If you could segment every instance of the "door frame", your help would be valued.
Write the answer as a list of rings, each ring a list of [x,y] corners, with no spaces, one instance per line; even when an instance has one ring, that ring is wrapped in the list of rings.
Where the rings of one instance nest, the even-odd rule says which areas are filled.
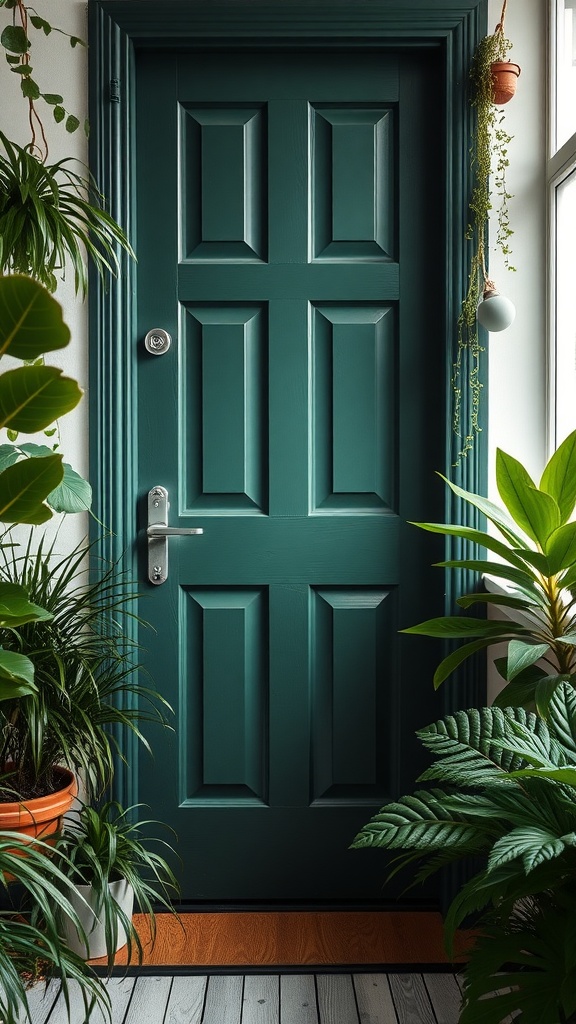
[[[137,49],[175,49],[189,43],[207,48],[219,46],[308,49],[360,48],[438,49],[443,63],[445,90],[440,100],[443,117],[441,129],[446,171],[444,235],[432,257],[436,262],[444,257],[446,289],[433,313],[444,327],[445,455],[443,472],[466,490],[486,492],[487,436],[485,413],[474,450],[455,469],[453,463],[458,447],[452,431],[451,384],[456,343],[456,323],[461,300],[467,288],[470,243],[465,240],[471,182],[469,147],[473,122],[467,86],[469,66],[476,44],[486,32],[488,0],[406,0],[162,0],[89,0],[90,166],[114,216],[130,236],[135,222],[135,102],[134,63]],[[109,561],[121,559],[133,578],[137,578],[136,458],[138,438],[124,425],[137,422],[136,359],[130,358],[135,342],[135,264],[121,253],[121,274],[104,289],[93,273],[90,285],[90,445],[91,475],[97,518],[111,530],[97,541],[98,554]],[[464,664],[455,687],[446,683],[441,692],[442,712],[485,703],[485,662]],[[127,806],[138,801],[138,742],[131,736],[122,736],[129,767],[118,762],[114,795]],[[446,521],[479,527],[479,513],[449,491],[446,501]],[[464,592],[471,582],[469,573],[453,569],[446,573],[446,612],[453,610],[454,595]],[[447,558],[457,557],[456,541],[447,539]],[[127,617],[126,631],[136,633],[138,624]],[[487,381],[487,356],[483,354],[482,378]],[[463,353],[462,379],[470,372]],[[466,421],[468,409],[462,407],[462,420]]]

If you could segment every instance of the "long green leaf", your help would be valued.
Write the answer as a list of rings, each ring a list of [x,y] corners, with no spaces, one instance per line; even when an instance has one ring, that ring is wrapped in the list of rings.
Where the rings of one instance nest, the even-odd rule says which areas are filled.
[[[75,381],[62,375],[62,369],[40,365],[38,366],[26,366],[5,372],[0,375],[0,426],[27,433],[32,433],[46,428],[57,419],[75,407],[83,394]]]
[[[573,431],[560,445],[549,461],[543,472],[540,484],[540,489],[548,493],[556,502],[560,510],[562,523],[566,523],[572,516],[576,500],[576,431]]]
[[[434,673],[433,682],[434,688],[438,689],[441,684],[467,659],[480,650],[487,648],[493,644],[505,641],[509,638],[499,635],[496,637],[491,637],[487,639],[480,639],[464,645],[449,654],[439,665]]]
[[[472,492],[468,492],[452,482],[440,473],[438,474],[456,495],[460,497],[477,508],[497,527],[509,543],[521,546],[525,544],[525,538],[518,530],[517,525],[507,512],[483,497]]]
[[[463,526],[454,526],[447,524],[440,524],[424,522],[414,522],[410,524],[429,532],[449,536],[454,536],[465,540],[492,551],[521,570],[525,570],[525,563],[520,555],[510,545],[506,544],[489,534]]]
[[[444,616],[427,620],[419,624],[401,630],[402,633],[415,634],[443,638],[470,638],[474,637],[499,638],[508,634],[512,631],[519,633],[525,632],[525,628],[521,626],[516,626],[509,621],[479,619],[465,616]]]

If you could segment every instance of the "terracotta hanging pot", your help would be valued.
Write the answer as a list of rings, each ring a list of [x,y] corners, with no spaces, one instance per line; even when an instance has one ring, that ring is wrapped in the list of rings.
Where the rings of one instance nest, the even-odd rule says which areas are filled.
[[[492,102],[496,105],[502,105],[506,103],[515,95],[517,79],[522,71],[519,65],[509,61],[506,62],[495,62],[491,64],[492,90]]]
[[[58,766],[53,770],[59,785],[58,790],[46,796],[34,798],[26,801],[0,802],[0,830],[8,830],[21,833],[25,837],[45,839],[61,830],[64,814],[69,810],[77,793],[77,783],[73,773],[66,768]]]

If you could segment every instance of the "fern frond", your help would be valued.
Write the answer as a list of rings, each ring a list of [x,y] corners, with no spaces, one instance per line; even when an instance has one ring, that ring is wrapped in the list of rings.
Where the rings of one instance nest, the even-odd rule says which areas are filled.
[[[462,815],[452,814],[443,807],[444,792],[440,791],[428,791],[418,791],[412,796],[407,796],[385,806],[367,823],[352,843],[353,848],[377,847],[388,849],[403,849],[429,851],[438,851],[449,845],[454,852],[481,850],[493,840],[493,829],[485,824],[467,823]]]

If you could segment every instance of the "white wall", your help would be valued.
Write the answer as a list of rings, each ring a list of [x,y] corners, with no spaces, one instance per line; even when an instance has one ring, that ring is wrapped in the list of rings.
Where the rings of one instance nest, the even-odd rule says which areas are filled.
[[[490,260],[490,276],[495,279],[500,291],[511,298],[517,309],[516,320],[507,331],[489,336],[489,412],[490,490],[492,498],[496,496],[493,474],[495,448],[499,447],[519,458],[538,477],[547,459],[546,352],[546,184],[546,130],[547,0],[509,0],[505,23],[505,33],[514,44],[510,58],[522,66],[516,96],[504,107],[507,131],[513,136],[509,149],[508,187],[514,197],[510,203],[512,263],[517,269],[515,273],[507,271],[496,256]],[[502,5],[501,0],[489,0],[489,29],[493,30],[499,20]]]
[[[47,39],[42,32],[31,28],[33,76],[43,92],[62,94],[68,111],[77,115],[83,121],[87,111],[87,52],[81,47],[71,48],[68,38],[53,32]],[[73,334],[68,348],[50,355],[48,362],[61,367],[87,391],[88,378],[87,304],[75,297],[71,279],[58,286],[57,297],[64,307],[65,319]],[[2,50],[0,74],[0,129],[12,140],[23,146],[30,142],[27,115],[27,104],[21,93],[17,76],[9,73]],[[66,461],[85,477],[88,473],[88,407],[86,394],[77,409],[60,420],[61,450]],[[83,0],[40,0],[36,8],[51,24],[85,40],[87,36],[87,6]],[[73,136],[67,133],[62,124],[58,125],[53,121],[51,109],[39,102],[38,109],[44,117],[49,146],[49,163],[65,157],[74,156],[87,163],[87,142],[81,127]],[[66,516],[61,530],[61,547],[71,549],[86,536],[88,527],[87,515]],[[11,21],[11,12],[0,8],[0,30]],[[32,440],[40,443],[51,443],[42,434]],[[49,527],[58,526],[62,516],[55,516]],[[79,172],[83,168],[72,167]]]
[[[515,274],[505,271],[497,258],[490,258],[490,270],[501,291],[513,300],[518,311],[515,323],[504,333],[490,336],[489,445],[492,454],[498,445],[527,463],[536,475],[546,459],[545,334],[546,255],[545,250],[545,126],[546,0],[509,0],[506,17],[505,32],[515,45],[511,57],[522,66],[516,97],[506,106],[506,127],[514,137],[510,147],[509,189],[514,195],[511,205],[513,262],[517,269]],[[81,48],[71,49],[66,39],[53,34],[45,41],[41,32],[33,31],[34,74],[44,91],[62,92],[70,110],[81,117],[86,110],[86,54]],[[58,296],[63,303],[73,337],[70,347],[60,355],[61,365],[87,387],[87,345],[86,310],[68,283],[59,288]],[[26,109],[15,79],[5,68],[2,72],[0,127],[12,138],[26,144]],[[62,448],[68,461],[82,472],[87,468],[87,400],[77,410],[62,419]],[[38,12],[73,34],[86,38],[86,6],[83,0],[39,0]],[[73,137],[51,121],[47,111],[51,161],[70,154],[86,159],[86,145],[80,129]],[[501,0],[489,0],[489,30],[493,29],[500,18]],[[85,530],[85,523],[74,522],[80,517],[68,517],[66,528],[74,539]],[[5,24],[11,13],[0,9],[0,28]]]

